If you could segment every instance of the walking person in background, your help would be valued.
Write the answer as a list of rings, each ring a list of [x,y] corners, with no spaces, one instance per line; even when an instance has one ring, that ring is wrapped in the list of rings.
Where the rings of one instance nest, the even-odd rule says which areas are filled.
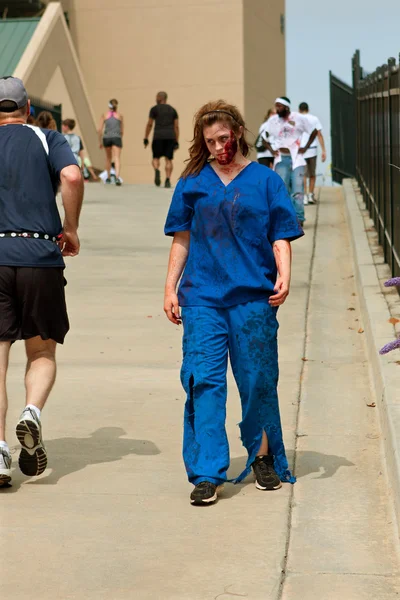
[[[270,168],[272,168],[274,161],[274,156],[271,151],[267,147],[267,139],[265,136],[265,127],[268,120],[271,116],[276,114],[275,108],[270,108],[268,111],[263,123],[261,125],[259,129],[258,137],[256,142],[255,147],[257,151],[257,159],[259,163],[264,165]]]
[[[81,138],[75,133],[73,131],[76,125],[75,119],[66,119],[62,121],[62,132],[70,147],[78,164],[86,180],[89,178],[89,172],[94,181],[99,181],[99,177],[95,173],[89,158],[85,156],[84,149]],[[86,169],[88,173],[86,178],[85,169]]]
[[[165,171],[166,175],[165,184],[165,188],[171,188],[171,176],[173,169],[173,163],[174,151],[179,148],[179,123],[177,111],[167,103],[167,94],[164,92],[159,92],[156,97],[156,105],[151,108],[148,121],[145,130],[144,141],[143,139],[145,149],[149,144],[149,137],[154,123],[154,130],[152,146],[152,152],[153,156],[152,163],[155,173],[154,182],[156,186],[161,186],[160,160],[163,156],[165,159]]]
[[[11,455],[6,439],[6,416],[8,406],[6,380],[11,344],[17,340],[24,340],[27,359],[25,375],[26,403],[16,427],[16,434],[21,446],[19,467],[26,476],[39,476],[46,468],[47,456],[42,437],[41,414],[56,379],[56,346],[63,343],[69,327],[65,298],[64,256],[77,256],[81,245],[77,234],[83,195],[82,177],[73,154],[63,136],[58,132],[26,125],[30,107],[27,93],[21,80],[13,77],[0,79],[0,352],[0,486],[11,483]],[[60,186],[64,211],[64,222],[62,226],[55,197]]]
[[[315,204],[316,202],[314,194],[316,179],[316,172],[318,149],[318,142],[320,143],[322,152],[322,162],[325,162],[326,158],[326,152],[324,138],[322,134],[322,126],[319,120],[316,116],[309,113],[309,106],[305,101],[299,104],[299,112],[306,117],[317,131],[317,137],[310,146],[304,155],[307,164],[304,179],[304,204]],[[306,146],[309,136],[308,134],[304,133],[302,138],[301,145]],[[309,187],[307,187],[307,179],[309,179]]]
[[[47,129],[57,131],[57,125],[52,115],[49,111],[43,111],[41,112],[40,112],[36,120],[36,125],[41,128],[43,129]]]
[[[280,175],[291,195],[292,201],[299,221],[302,226],[305,220],[304,209],[304,177],[306,162],[303,155],[311,145],[317,135],[317,131],[306,117],[296,112],[291,112],[290,100],[283,96],[276,99],[275,106],[277,114],[271,117],[267,122],[265,126],[266,147],[275,155],[274,170]],[[303,133],[309,134],[309,139],[305,147],[300,146]],[[274,144],[274,149],[271,145],[272,140]]]
[[[226,481],[229,464],[229,448],[225,427],[227,388],[226,378],[228,353],[242,402],[241,438],[248,454],[247,466],[234,481],[239,483],[253,468],[257,490],[279,490],[282,482],[295,482],[289,470],[283,442],[278,400],[277,311],[289,294],[291,266],[291,241],[303,236],[284,183],[272,170],[250,160],[244,119],[236,107],[221,100],[204,105],[195,116],[193,143],[189,151],[190,158],[174,192],[164,231],[173,238],[166,282],[164,310],[171,323],[184,325],[182,381],[187,397],[185,408],[183,454],[189,481],[195,486],[189,499],[193,505],[206,505],[216,501],[219,487]]]
[[[106,167],[107,174],[106,183],[112,183],[111,172],[111,163],[114,162],[115,166],[115,184],[119,187],[122,183],[120,177],[121,161],[120,159],[122,147],[122,139],[124,132],[124,126],[123,117],[118,110],[118,101],[115,99],[111,99],[108,105],[108,111],[101,116],[100,124],[98,133],[99,133],[100,148],[104,147],[106,155]]]

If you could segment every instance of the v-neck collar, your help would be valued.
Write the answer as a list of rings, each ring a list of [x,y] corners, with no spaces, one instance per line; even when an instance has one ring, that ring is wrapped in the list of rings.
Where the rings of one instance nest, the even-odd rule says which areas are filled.
[[[212,172],[218,180],[224,187],[225,189],[235,182],[238,177],[244,172],[253,164],[254,164],[254,161],[250,161],[241,171],[239,171],[237,175],[227,184],[224,183],[221,178],[218,174],[213,168],[210,163],[207,163],[207,165]]]

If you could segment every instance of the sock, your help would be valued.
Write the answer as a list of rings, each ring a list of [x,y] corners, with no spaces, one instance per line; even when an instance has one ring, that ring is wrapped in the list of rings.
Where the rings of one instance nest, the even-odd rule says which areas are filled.
[[[10,452],[9,447],[7,442],[2,440],[0,440],[0,448],[4,448],[9,454]]]
[[[41,410],[37,407],[31,404],[27,404],[25,408],[28,408],[35,412],[35,413],[37,416],[39,420],[41,415]]]

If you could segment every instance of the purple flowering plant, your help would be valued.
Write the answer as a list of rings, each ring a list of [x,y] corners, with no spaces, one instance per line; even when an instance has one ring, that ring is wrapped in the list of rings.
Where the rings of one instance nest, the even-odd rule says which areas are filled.
[[[400,338],[398,338],[390,342],[385,345],[380,349],[379,354],[383,355],[388,353],[395,349],[400,348]],[[390,279],[384,283],[384,287],[400,286],[400,277],[396,277]]]

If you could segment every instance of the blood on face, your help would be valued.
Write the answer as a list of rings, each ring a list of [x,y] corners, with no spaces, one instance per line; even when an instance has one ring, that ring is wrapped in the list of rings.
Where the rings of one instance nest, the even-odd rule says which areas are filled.
[[[221,155],[217,155],[216,158],[217,162],[221,165],[226,165],[230,164],[233,160],[238,150],[238,141],[232,129],[230,132],[230,136],[229,140],[225,143],[223,152]]]

